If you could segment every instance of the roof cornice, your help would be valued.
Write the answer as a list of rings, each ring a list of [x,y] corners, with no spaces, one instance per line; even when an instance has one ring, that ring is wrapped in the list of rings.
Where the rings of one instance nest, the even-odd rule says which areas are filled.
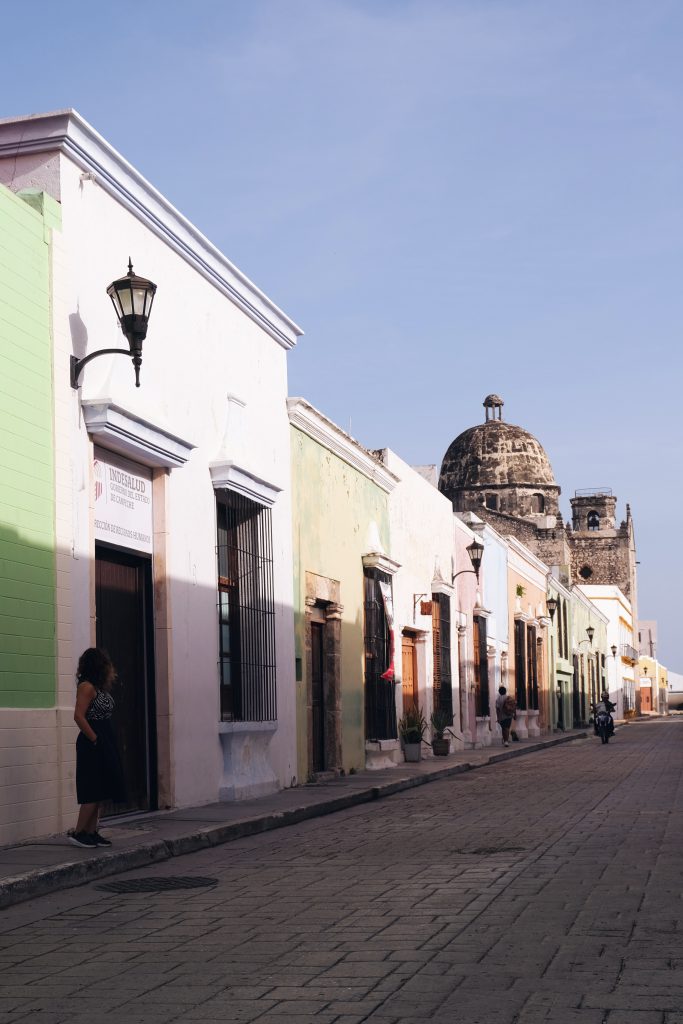
[[[64,154],[83,170],[91,174],[95,181],[238,307],[286,350],[293,348],[303,331],[157,190],[75,110],[69,109],[50,113],[0,120],[0,158],[24,154],[58,152]]]
[[[360,472],[387,493],[391,492],[400,481],[398,477],[358,442],[302,398],[288,398],[287,405],[290,423],[295,427],[333,453],[350,466]]]

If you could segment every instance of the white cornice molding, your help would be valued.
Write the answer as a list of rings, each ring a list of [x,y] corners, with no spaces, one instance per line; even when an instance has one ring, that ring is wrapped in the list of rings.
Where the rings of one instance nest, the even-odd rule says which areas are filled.
[[[290,424],[329,450],[347,464],[361,473],[387,493],[391,492],[400,481],[398,477],[354,439],[302,398],[288,398],[287,405]]]
[[[75,110],[69,109],[50,113],[0,120],[0,158],[45,152],[62,152],[79,167],[93,176],[95,181],[255,322],[286,350],[293,348],[303,331],[127,161]]]
[[[210,471],[214,490],[227,489],[236,492],[266,507],[272,507],[282,488],[257,476],[250,471],[236,465],[231,461],[223,461],[210,464]]]
[[[401,564],[391,558],[383,552],[369,552],[362,556],[362,561],[364,568],[374,568],[390,576],[395,575],[401,567]]]
[[[454,596],[455,592],[455,588],[447,583],[446,581],[435,577],[431,584],[431,594],[441,594],[450,598]]]
[[[156,424],[128,411],[108,400],[93,399],[81,401],[82,414],[88,433],[103,447],[133,459],[147,466],[177,468],[185,464],[196,445],[172,434]]]

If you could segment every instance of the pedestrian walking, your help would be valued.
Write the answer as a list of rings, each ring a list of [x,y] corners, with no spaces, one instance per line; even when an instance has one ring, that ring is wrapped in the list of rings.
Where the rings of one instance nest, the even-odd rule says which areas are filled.
[[[502,732],[504,746],[509,746],[510,732],[513,719],[516,717],[516,699],[507,693],[506,687],[502,686],[499,689],[495,704],[496,715],[497,721],[501,728]]]
[[[115,705],[110,691],[116,678],[115,669],[107,652],[99,648],[88,648],[79,659],[77,674],[77,693],[74,719],[80,730],[76,743],[76,782],[77,798],[80,808],[75,830],[70,835],[70,842],[85,848],[112,846],[111,842],[99,834],[98,827],[101,806],[105,801],[122,802],[125,798],[124,777],[111,723],[111,718]]]

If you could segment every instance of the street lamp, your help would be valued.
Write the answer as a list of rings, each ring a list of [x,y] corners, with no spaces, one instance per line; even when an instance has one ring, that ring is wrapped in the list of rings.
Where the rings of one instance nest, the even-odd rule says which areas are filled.
[[[458,576],[468,573],[474,573],[479,583],[479,574],[484,551],[484,545],[476,539],[466,548],[472,565],[471,569],[462,570],[452,575],[452,585]]]
[[[617,649],[616,645],[612,645],[611,647],[611,651],[612,655],[616,662]]]
[[[589,644],[592,646],[595,629],[590,625],[586,628],[587,637],[588,635]]]
[[[548,595],[547,600],[547,609],[551,619],[551,622],[554,621],[554,616],[557,610],[558,602],[554,597]]]
[[[107,354],[122,354],[131,356],[135,372],[136,387],[140,387],[139,374],[142,358],[142,345],[146,336],[149,318],[157,286],[149,280],[135,274],[129,258],[128,273],[108,286],[107,292],[114,306],[121,329],[129,344],[129,350],[110,348],[94,352],[81,359],[71,356],[70,364],[71,388],[78,389],[78,377],[86,364],[96,357]]]

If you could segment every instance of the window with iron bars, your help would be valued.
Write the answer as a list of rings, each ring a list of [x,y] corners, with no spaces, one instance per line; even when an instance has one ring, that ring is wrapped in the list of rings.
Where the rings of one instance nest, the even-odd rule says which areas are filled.
[[[277,718],[272,541],[271,510],[230,490],[217,491],[217,544],[219,640],[220,703],[222,721],[271,721]]]
[[[381,679],[381,675],[388,669],[390,662],[390,640],[383,599],[379,583],[390,583],[390,577],[377,569],[367,568],[364,572],[364,639],[365,661],[365,727],[366,739],[372,741],[398,738],[395,702],[395,682]]]
[[[487,625],[485,617],[473,616],[473,642],[474,664],[475,696],[475,713],[477,717],[490,715],[490,705],[489,682],[487,638]]]
[[[451,642],[450,597],[444,594],[432,594],[433,678],[433,709],[443,711],[449,718],[450,724],[453,724],[452,678],[451,669]]]

